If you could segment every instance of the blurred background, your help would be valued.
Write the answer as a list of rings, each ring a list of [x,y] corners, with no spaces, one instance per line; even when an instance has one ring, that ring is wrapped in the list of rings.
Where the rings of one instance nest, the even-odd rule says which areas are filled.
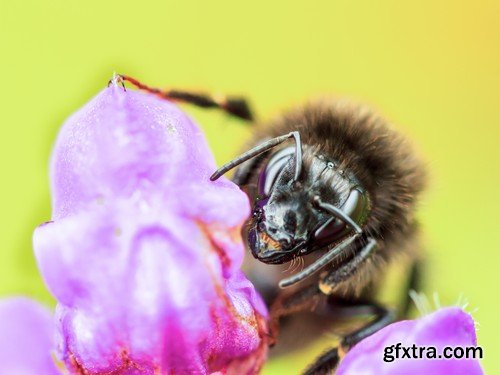
[[[489,373],[500,373],[500,364],[493,354],[499,350],[500,325],[497,319],[500,303],[498,294],[500,247],[495,236],[500,205],[497,195],[500,188],[499,147],[500,123],[499,100],[500,74],[500,1],[351,1],[330,0],[277,2],[257,0],[249,2],[219,1],[141,1],[138,6],[122,1],[72,0],[0,1],[1,88],[0,93],[0,156],[2,183],[0,187],[0,297],[24,293],[53,306],[54,302],[42,283],[32,255],[31,234],[35,226],[50,218],[50,197],[48,187],[48,159],[55,136],[64,119],[104,87],[114,71],[126,73],[152,85],[247,95],[262,120],[309,98],[325,94],[345,96],[374,106],[411,138],[427,162],[431,175],[430,187],[421,205],[420,218],[424,227],[429,266],[425,293],[438,292],[442,305],[452,304],[463,294],[480,325],[478,343],[484,347],[484,369]],[[184,107],[204,128],[220,164],[237,154],[252,132],[252,127],[220,113]],[[297,373],[320,346],[269,363],[264,374]]]

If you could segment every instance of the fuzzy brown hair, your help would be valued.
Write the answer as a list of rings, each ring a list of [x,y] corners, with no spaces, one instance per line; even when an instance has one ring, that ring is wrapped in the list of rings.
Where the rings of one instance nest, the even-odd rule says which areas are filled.
[[[308,170],[313,156],[321,154],[339,163],[338,168],[351,172],[357,178],[368,193],[371,204],[371,209],[363,231],[377,240],[377,251],[369,263],[378,267],[362,266],[356,273],[357,276],[335,288],[345,294],[351,292],[358,294],[369,281],[373,281],[377,269],[393,258],[397,254],[405,254],[414,257],[419,249],[415,239],[419,230],[414,215],[418,196],[424,188],[426,179],[425,169],[405,138],[391,127],[388,122],[366,107],[352,104],[345,101],[322,101],[313,102],[297,108],[261,126],[254,140],[254,144],[260,143],[263,138],[270,138],[296,131],[300,133],[304,149],[303,162],[303,169]],[[263,157],[254,165],[248,182],[254,184],[258,176],[258,171],[267,158]]]

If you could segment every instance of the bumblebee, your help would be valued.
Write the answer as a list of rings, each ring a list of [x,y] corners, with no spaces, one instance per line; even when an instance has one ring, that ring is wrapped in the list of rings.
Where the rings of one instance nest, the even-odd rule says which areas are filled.
[[[282,326],[318,325],[335,324],[337,316],[361,317],[370,314],[372,319],[343,336],[339,345],[329,348],[306,370],[305,374],[325,374],[334,371],[344,353],[357,343],[397,319],[406,315],[410,304],[408,290],[418,288],[421,259],[418,241],[419,229],[415,214],[418,198],[425,186],[426,174],[422,163],[411,149],[409,143],[382,118],[367,108],[341,101],[312,101],[299,108],[295,108],[272,121],[259,125],[250,150],[219,168],[210,178],[214,181],[230,170],[236,169],[232,180],[245,191],[254,208],[245,228],[248,247],[256,261],[248,265],[248,276],[265,299],[271,311],[271,335],[275,343]],[[411,264],[407,283],[399,311],[386,308],[376,301],[376,292],[389,264],[405,255]],[[207,107],[217,107],[231,114],[249,120],[253,118],[244,100],[216,100],[204,95],[181,95],[176,91],[152,89],[126,76],[121,78],[170,100],[182,100]],[[302,264],[302,269],[295,273],[283,264]]]

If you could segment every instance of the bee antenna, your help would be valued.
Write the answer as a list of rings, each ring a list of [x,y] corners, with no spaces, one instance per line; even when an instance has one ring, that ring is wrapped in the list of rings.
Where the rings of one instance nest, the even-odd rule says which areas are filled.
[[[294,138],[296,146],[295,155],[295,168],[294,181],[298,181],[301,173],[302,163],[302,145],[299,131],[293,131],[289,133],[269,140],[261,144],[246,152],[222,166],[210,177],[210,181],[214,181],[230,170],[246,161],[267,151],[282,143],[290,138]]]
[[[312,264],[300,272],[288,278],[282,279],[279,283],[279,288],[285,288],[295,284],[305,279],[315,273],[327,264],[331,262],[346,248],[354,242],[358,238],[360,234],[357,233],[341,242],[341,243],[334,247],[321,257]]]
[[[322,202],[319,196],[314,196],[314,203],[320,208],[326,211],[331,214],[335,217],[341,220],[345,223],[349,225],[355,230],[357,234],[361,234],[362,230],[360,226],[348,215],[338,208],[328,203]]]
[[[126,75],[118,74],[111,80],[115,82],[119,82],[123,85],[125,81],[140,89],[156,95],[167,100],[178,101],[192,104],[204,108],[218,108],[233,116],[249,121],[253,120],[252,112],[247,101],[243,98],[232,97],[224,98],[225,97],[219,98],[201,93],[196,93],[185,91],[169,89],[165,90],[151,87],[143,83],[132,77]]]

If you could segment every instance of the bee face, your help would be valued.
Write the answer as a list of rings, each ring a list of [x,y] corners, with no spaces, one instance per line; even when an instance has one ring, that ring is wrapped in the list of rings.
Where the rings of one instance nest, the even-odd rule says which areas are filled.
[[[264,196],[256,202],[254,209],[254,218],[252,228],[249,232],[249,243],[253,256],[265,263],[284,263],[303,253],[313,227],[319,220],[318,215],[310,209],[304,210],[304,207],[310,206],[311,199],[307,193],[297,188],[296,184],[285,182],[281,179],[276,182],[276,187],[271,196]]]
[[[346,222],[333,216],[317,206],[317,201],[327,202],[345,213],[361,226],[366,218],[368,209],[367,197],[354,176],[347,172],[340,170],[337,163],[306,148],[304,154],[301,174],[296,181],[294,177],[295,156],[293,147],[287,147],[273,154],[262,168],[258,178],[258,195],[255,200],[253,216],[248,235],[249,246],[254,257],[265,263],[276,264],[284,263],[339,241],[348,236],[352,229]]]

